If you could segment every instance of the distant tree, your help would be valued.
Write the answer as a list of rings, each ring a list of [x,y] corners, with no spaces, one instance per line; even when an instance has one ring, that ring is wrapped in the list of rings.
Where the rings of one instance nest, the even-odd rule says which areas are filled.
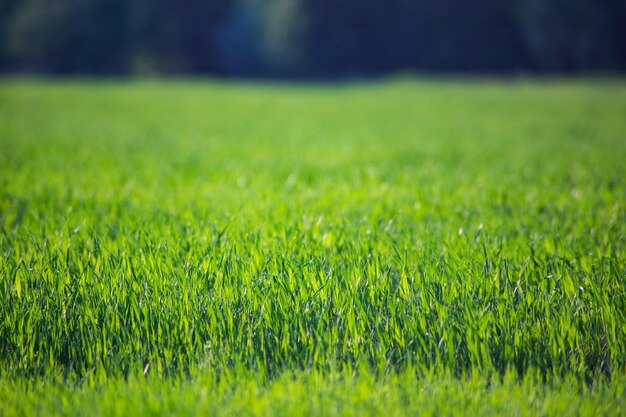
[[[14,66],[12,61],[8,43],[9,28],[11,27],[13,16],[21,0],[2,0],[0,3],[0,72],[4,72],[13,69]]]
[[[18,5],[8,30],[8,46],[9,52],[21,67],[30,70],[58,73],[122,73],[128,71],[129,53],[129,6],[126,0],[22,0]]]
[[[610,63],[609,68],[616,70],[626,71],[626,23],[626,1],[620,0],[614,0],[610,2],[613,7],[611,10],[611,24],[607,34],[608,41],[611,45],[610,50]]]
[[[601,68],[617,64],[614,59],[619,53],[617,43],[623,44],[625,39],[618,40],[620,28],[626,24],[626,19],[619,22],[614,20],[616,10],[625,8],[622,1],[604,0],[518,0],[517,5],[517,15],[531,59],[533,69],[541,71],[558,72],[568,72]]]
[[[303,43],[308,29],[308,20],[304,12],[302,0],[268,0],[263,11],[263,23],[264,23],[262,52],[267,64],[270,73],[280,76],[295,76],[306,75],[309,71],[309,57]]]
[[[240,0],[235,3],[232,11],[218,26],[216,30],[216,48],[220,65],[220,70],[223,74],[231,76],[245,76],[266,75],[266,68],[262,51],[263,40],[262,36],[264,23],[262,18],[263,2],[255,0]]]
[[[232,13],[222,22],[218,30],[217,41],[225,74],[245,76],[259,75],[289,77],[307,74],[307,53],[302,42],[306,31],[306,16],[302,13],[301,0],[238,0]]]
[[[218,26],[231,12],[233,0],[135,0],[133,10],[133,33],[136,40],[135,47],[135,67],[140,70],[173,73],[208,73],[218,71],[220,67],[216,41],[216,31]]]
[[[304,44],[310,56],[311,70],[314,74],[329,75],[338,74],[350,75],[374,72],[386,69],[395,60],[402,59],[396,55],[402,44],[408,45],[414,33],[411,22],[407,21],[405,11],[410,14],[409,2],[392,1],[388,2],[381,2],[373,0],[346,0],[338,2],[331,0],[307,0],[303,7],[308,26]],[[397,36],[401,33],[406,36]]]
[[[399,0],[384,2],[373,0],[345,0],[341,2],[330,0],[308,0],[305,9],[309,21],[308,46],[321,73],[379,73],[402,69],[416,69],[436,71],[511,71],[523,66],[525,55],[524,45],[515,20],[515,15],[507,0],[450,0],[428,1]]]

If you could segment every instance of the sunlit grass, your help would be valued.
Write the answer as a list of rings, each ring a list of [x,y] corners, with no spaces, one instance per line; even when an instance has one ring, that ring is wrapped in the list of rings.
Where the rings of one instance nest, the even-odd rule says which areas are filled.
[[[274,86],[203,83],[91,82],[55,83],[7,80],[0,84],[0,399],[0,412],[122,415],[141,405],[139,412],[356,415],[388,412],[511,414],[616,412],[623,405],[626,358],[626,165],[626,86],[621,82],[394,82],[372,85],[320,86]]]

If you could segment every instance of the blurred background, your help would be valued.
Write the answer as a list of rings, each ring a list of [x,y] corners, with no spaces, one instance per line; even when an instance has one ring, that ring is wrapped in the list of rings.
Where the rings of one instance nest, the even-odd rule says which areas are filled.
[[[199,74],[223,77],[246,77],[316,79],[375,76],[401,72],[472,74],[521,74],[618,73],[626,70],[626,1],[619,0],[134,0],[0,0],[0,73],[81,74],[98,75],[151,74]]]

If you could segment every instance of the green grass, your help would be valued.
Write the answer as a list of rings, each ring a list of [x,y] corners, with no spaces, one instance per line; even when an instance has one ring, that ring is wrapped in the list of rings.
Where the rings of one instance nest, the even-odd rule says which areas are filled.
[[[3,80],[0,91],[0,415],[383,415],[616,415],[626,408],[626,85],[621,81],[448,82],[399,80],[369,85],[306,86],[177,82],[57,82]]]

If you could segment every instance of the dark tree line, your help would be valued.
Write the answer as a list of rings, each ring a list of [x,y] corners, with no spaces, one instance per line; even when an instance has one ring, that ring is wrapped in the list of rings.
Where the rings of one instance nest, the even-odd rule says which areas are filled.
[[[132,73],[195,73],[231,76],[306,77],[366,76],[404,70],[480,73],[626,71],[626,0],[198,0],[0,0],[0,70],[51,73],[123,74]]]

